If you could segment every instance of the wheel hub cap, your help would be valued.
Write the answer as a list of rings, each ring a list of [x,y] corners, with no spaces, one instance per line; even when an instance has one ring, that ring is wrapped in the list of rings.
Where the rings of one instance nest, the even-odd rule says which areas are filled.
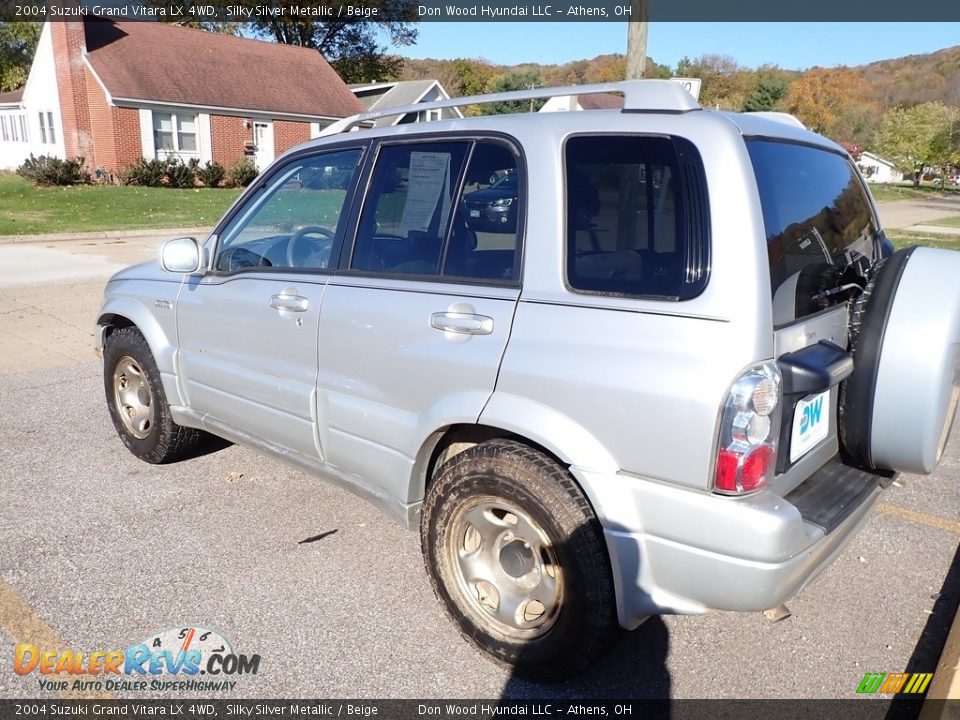
[[[447,549],[463,597],[470,612],[480,624],[516,640],[528,640],[547,632],[558,616],[563,597],[563,580],[555,549],[547,534],[535,519],[513,503],[495,497],[481,497],[469,501],[454,515]]]
[[[141,366],[136,360],[128,356],[124,356],[117,361],[113,374],[114,402],[117,413],[126,430],[137,439],[144,439],[149,436],[154,424],[155,414],[151,390]]]

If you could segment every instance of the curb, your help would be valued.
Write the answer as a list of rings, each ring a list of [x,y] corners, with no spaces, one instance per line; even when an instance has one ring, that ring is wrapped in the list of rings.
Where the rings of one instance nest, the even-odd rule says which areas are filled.
[[[953,707],[942,701],[960,699],[960,610],[954,618],[940,657],[938,661],[924,701],[923,709],[919,715],[919,720],[942,720],[949,717],[956,717],[952,712],[948,713],[948,709]]]
[[[166,228],[94,231],[90,232],[60,233],[24,235],[0,235],[0,245],[11,244],[61,242],[85,240],[101,240],[163,236],[167,236],[171,239],[182,236],[195,236],[204,237],[212,231],[210,227],[202,228]]]

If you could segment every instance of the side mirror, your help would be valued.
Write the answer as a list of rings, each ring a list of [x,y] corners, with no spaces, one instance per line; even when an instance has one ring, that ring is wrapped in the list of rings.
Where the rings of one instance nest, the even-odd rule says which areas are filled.
[[[173,273],[193,273],[199,270],[201,265],[201,253],[199,245],[196,239],[191,237],[185,237],[172,240],[164,244],[161,254],[161,263],[164,270]]]

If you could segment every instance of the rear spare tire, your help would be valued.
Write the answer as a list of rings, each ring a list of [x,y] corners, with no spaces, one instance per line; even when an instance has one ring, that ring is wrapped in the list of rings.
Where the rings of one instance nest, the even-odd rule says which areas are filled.
[[[840,435],[847,461],[868,469],[930,474],[939,462],[949,436],[960,395],[958,365],[960,351],[960,252],[928,248],[910,248],[899,251],[879,265],[862,295],[851,304],[850,336],[855,370],[842,387],[839,408]]]

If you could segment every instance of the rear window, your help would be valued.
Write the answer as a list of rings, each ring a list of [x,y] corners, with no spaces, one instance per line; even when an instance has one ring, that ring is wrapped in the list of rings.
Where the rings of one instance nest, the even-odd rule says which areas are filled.
[[[748,140],[747,145],[757,181],[767,239],[775,324],[781,325],[817,312],[856,293],[841,288],[863,284],[863,279],[878,255],[877,233],[867,197],[850,161],[841,155],[807,146],[767,140]]]
[[[571,138],[566,145],[567,236],[567,281],[571,288],[582,292],[678,299],[695,295],[706,280],[706,199],[699,156],[687,141],[666,137],[582,136]]]

